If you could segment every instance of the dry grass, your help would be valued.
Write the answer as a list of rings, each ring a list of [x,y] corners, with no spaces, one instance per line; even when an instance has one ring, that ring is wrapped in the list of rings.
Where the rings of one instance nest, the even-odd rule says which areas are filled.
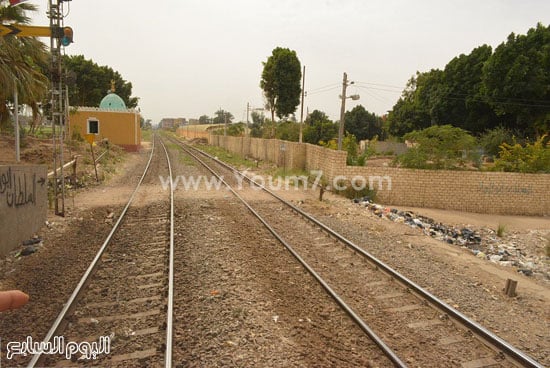
[[[501,238],[503,237],[506,231],[506,225],[502,224],[499,224],[496,232],[497,236]]]

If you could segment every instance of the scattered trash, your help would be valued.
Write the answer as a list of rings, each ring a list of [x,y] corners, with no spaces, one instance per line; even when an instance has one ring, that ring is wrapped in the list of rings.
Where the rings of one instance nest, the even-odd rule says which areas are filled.
[[[482,259],[486,259],[486,254],[482,252],[478,252],[476,255],[476,257]]]
[[[23,249],[20,253],[21,256],[27,256],[36,252],[37,251],[36,247],[32,245],[29,245],[24,248]]]
[[[475,246],[481,243],[481,236],[474,231],[468,228],[457,229],[453,227],[447,226],[432,219],[427,217],[415,214],[409,211],[402,211],[395,209],[386,208],[380,205],[371,202],[368,196],[363,198],[354,200],[354,202],[363,206],[379,217],[388,219],[394,222],[404,223],[414,228],[422,229],[425,234],[451,244],[465,245],[477,249]]]
[[[527,255],[521,245],[516,241],[517,237],[512,234],[505,239],[497,236],[495,230],[487,228],[475,230],[467,226],[461,227],[449,226],[424,216],[416,214],[410,211],[403,211],[393,208],[389,208],[372,202],[369,197],[355,198],[353,203],[364,207],[377,217],[397,223],[403,223],[433,238],[444,242],[450,245],[456,245],[467,248],[478,258],[487,260],[505,267],[518,267],[518,272],[526,276],[537,274],[546,280],[550,280],[550,275],[548,263],[543,256],[533,255]]]
[[[22,244],[23,245],[25,246],[37,244],[41,242],[43,240],[37,237],[27,240],[23,241]]]

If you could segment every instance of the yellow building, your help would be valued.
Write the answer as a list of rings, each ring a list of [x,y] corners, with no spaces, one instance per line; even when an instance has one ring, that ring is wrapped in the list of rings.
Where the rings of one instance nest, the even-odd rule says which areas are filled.
[[[95,134],[95,141],[106,139],[111,143],[122,147],[128,151],[138,151],[141,146],[141,130],[140,126],[141,118],[139,112],[134,109],[128,109],[121,97],[111,92],[101,100],[99,108],[93,107],[77,107],[75,112],[69,114],[69,137],[76,135],[83,137],[87,134]]]

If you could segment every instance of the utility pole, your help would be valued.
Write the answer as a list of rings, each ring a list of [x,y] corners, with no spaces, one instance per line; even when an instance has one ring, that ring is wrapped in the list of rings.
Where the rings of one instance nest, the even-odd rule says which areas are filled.
[[[222,115],[224,119],[224,136],[227,136],[227,118],[226,114],[224,110],[220,110],[222,111]]]
[[[299,139],[299,143],[302,143],[303,139],[303,118],[304,106],[305,86],[305,64],[303,67],[303,73],[302,78],[303,76],[302,83],[302,87],[301,106],[301,115],[300,120]]]
[[[346,95],[346,89],[348,85],[354,84],[354,82],[352,81],[348,83],[347,78],[347,74],[344,72],[343,83],[341,99],[341,108],[339,128],[338,143],[338,150],[342,150],[342,139],[344,132],[344,128],[345,106],[345,102],[346,98],[350,98],[353,100],[357,100],[361,97],[357,94],[352,95],[348,97]]]
[[[348,83],[347,78],[347,74],[348,73],[344,72],[343,77],[343,81],[341,99],[341,105],[340,120],[339,124],[338,145],[338,150],[342,150],[342,139],[344,132],[344,124],[345,106],[346,94],[346,90]]]
[[[16,162],[20,162],[20,135],[19,116],[18,111],[19,107],[18,98],[18,90],[17,81],[15,81],[14,94],[14,111],[15,133],[15,138],[16,158]]]
[[[247,102],[246,119],[246,132],[245,136],[250,136],[249,119],[249,114],[250,106],[249,102]]]

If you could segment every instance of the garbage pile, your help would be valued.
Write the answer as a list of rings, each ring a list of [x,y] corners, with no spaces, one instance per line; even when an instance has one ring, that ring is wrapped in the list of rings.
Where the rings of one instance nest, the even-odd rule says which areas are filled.
[[[353,202],[366,208],[376,216],[398,223],[403,223],[413,228],[421,230],[424,234],[436,239],[450,244],[468,248],[477,257],[505,266],[518,267],[518,272],[530,277],[535,274],[543,279],[550,280],[550,268],[547,260],[535,255],[527,255],[522,247],[513,242],[505,242],[497,236],[495,230],[484,228],[479,230],[475,230],[468,227],[458,227],[450,226],[410,211],[403,211],[393,208],[385,207],[372,202],[369,197],[355,198]]]

